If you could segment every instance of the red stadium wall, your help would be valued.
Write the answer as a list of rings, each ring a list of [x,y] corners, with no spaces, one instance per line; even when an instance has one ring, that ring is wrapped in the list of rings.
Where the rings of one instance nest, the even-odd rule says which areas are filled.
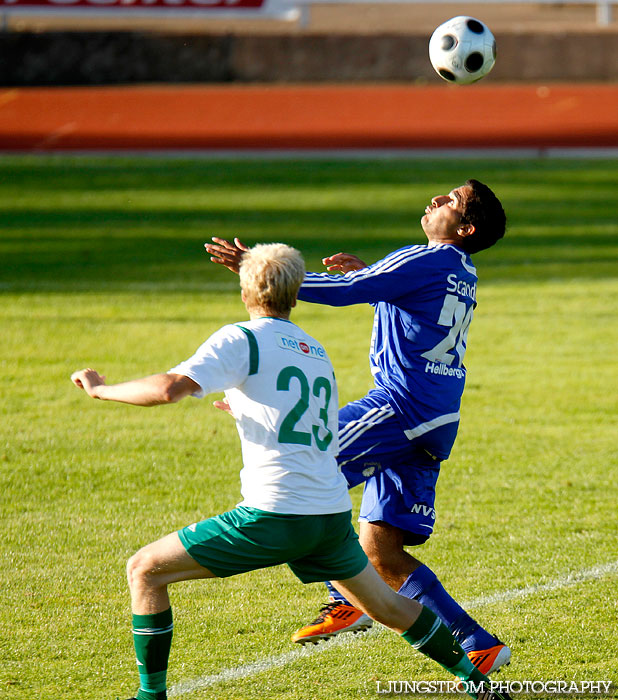
[[[0,149],[7,151],[49,152],[54,151],[127,149],[131,150],[228,149],[487,148],[618,148],[618,86],[610,84],[585,85],[485,85],[458,87],[443,85],[429,87],[391,86],[239,86],[60,88],[16,88],[0,90]]]

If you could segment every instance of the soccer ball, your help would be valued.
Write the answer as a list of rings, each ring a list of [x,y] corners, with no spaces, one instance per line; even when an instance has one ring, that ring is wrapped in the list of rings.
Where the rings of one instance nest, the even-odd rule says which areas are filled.
[[[479,80],[488,74],[494,66],[496,55],[496,43],[493,35],[486,25],[479,20],[468,16],[457,16],[440,25],[431,36],[429,43],[429,55],[431,63],[438,74],[448,82],[459,84],[469,84]]]

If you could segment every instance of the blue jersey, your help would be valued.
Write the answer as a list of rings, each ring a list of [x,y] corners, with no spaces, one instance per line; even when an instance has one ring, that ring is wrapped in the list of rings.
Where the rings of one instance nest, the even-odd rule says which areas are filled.
[[[477,277],[475,268],[468,254],[452,245],[423,246],[416,245],[402,248],[366,268],[338,276],[322,273],[307,273],[299,294],[300,300],[336,306],[370,302],[375,309],[370,355],[370,364],[377,391],[382,392],[396,413],[409,440],[414,440],[438,460],[446,459],[450,452],[458,429],[460,404],[467,372],[463,363],[467,334],[476,302]]]

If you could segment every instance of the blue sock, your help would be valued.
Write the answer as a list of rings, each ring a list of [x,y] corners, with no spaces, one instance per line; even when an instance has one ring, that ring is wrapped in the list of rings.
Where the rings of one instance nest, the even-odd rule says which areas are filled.
[[[332,585],[330,581],[326,581],[325,584],[328,590],[330,598],[331,596],[335,602],[343,603],[347,605],[351,605],[343,595]]]
[[[442,585],[434,572],[425,565],[420,565],[406,580],[397,593],[406,597],[418,600],[422,604],[434,612],[445,624],[466,652],[485,649],[495,646],[497,642],[496,638],[479,625],[447,592]]]

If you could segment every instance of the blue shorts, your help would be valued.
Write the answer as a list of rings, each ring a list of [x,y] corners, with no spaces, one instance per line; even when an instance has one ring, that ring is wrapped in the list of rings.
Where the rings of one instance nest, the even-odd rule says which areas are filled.
[[[374,390],[362,399],[350,403],[339,410],[339,450],[338,461],[350,488],[365,481],[359,520],[371,522],[384,521],[404,531],[404,544],[412,545],[424,543],[432,533],[435,520],[435,488],[440,468],[440,462],[422,448],[417,441],[408,440],[395,413],[382,393]]]

